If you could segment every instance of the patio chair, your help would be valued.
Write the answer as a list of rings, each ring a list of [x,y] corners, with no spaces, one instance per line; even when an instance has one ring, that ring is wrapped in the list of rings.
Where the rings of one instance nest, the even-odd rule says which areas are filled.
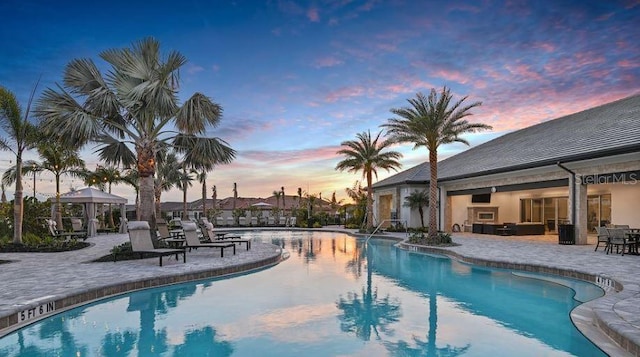
[[[613,246],[617,247],[616,248],[616,254],[620,253],[619,247],[622,246],[622,250],[621,252],[623,257],[626,248],[629,243],[626,236],[626,230],[622,228],[607,228],[609,235],[609,243],[608,247],[607,254],[612,251]]]
[[[595,248],[594,251],[597,251],[598,248],[600,243],[604,243],[605,249],[605,253],[608,249],[609,244],[610,236],[609,238],[609,233],[606,227],[602,226],[603,227],[596,227],[597,233],[597,243]]]
[[[209,223],[208,225],[204,225],[200,226],[204,241],[210,243],[232,243],[245,244],[246,250],[249,250],[251,246],[251,239],[243,238],[240,236],[233,235],[229,235],[225,232],[217,233],[213,231],[213,225]]]
[[[185,249],[176,249],[154,248],[151,236],[149,223],[145,221],[130,221],[128,224],[128,231],[133,253],[139,253],[141,260],[145,254],[151,255],[159,257],[159,266],[163,266],[163,256],[171,255],[175,255],[177,261],[179,258],[179,254],[183,254],[183,262],[186,263],[186,253]],[[116,260],[116,254],[114,251],[114,263]]]
[[[236,255],[236,248],[235,244],[230,242],[218,243],[202,243],[198,237],[197,227],[196,223],[192,222],[183,222],[183,228],[185,237],[185,241],[186,247],[190,249],[205,248],[216,248],[220,249],[221,257],[224,257],[224,248],[233,248],[233,254]]]

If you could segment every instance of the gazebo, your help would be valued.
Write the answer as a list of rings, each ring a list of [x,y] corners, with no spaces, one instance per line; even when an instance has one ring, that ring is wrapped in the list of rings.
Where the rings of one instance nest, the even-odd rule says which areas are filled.
[[[87,220],[87,236],[92,237],[97,235],[97,223],[96,215],[97,213],[96,204],[116,204],[120,205],[121,217],[126,217],[125,205],[126,205],[128,199],[108,193],[92,187],[87,187],[81,189],[75,190],[65,193],[60,196],[60,202],[65,203],[84,204],[85,208],[85,213]],[[126,229],[125,225],[120,224],[120,233],[125,233]]]

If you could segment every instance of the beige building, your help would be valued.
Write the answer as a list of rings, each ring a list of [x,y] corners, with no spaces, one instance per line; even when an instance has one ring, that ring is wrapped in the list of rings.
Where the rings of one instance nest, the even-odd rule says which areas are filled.
[[[606,224],[624,224],[640,228],[640,94],[577,113],[545,122],[507,134],[446,159],[438,163],[438,225],[440,230],[447,231],[458,230],[489,234],[521,235],[540,234],[569,234],[579,244],[586,244],[588,234],[595,233],[595,227]],[[405,199],[412,191],[428,189],[430,163],[426,162],[374,184],[374,213],[378,222],[390,221],[396,219],[412,227],[421,226],[417,210],[411,210],[403,205]],[[425,222],[429,214],[425,208]]]

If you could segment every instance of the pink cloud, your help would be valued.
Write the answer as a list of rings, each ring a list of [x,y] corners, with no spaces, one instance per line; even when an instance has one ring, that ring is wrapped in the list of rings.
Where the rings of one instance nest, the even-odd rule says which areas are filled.
[[[308,8],[306,15],[309,20],[313,22],[318,22],[320,21],[318,9],[316,8],[310,8],[309,10]]]
[[[458,71],[451,71],[442,69],[437,71],[433,74],[433,76],[440,77],[444,79],[449,82],[452,81],[459,82],[457,83],[465,84],[469,82],[469,76]]]
[[[504,67],[510,72],[510,73],[519,77],[521,77],[517,79],[526,80],[532,80],[537,81],[542,79],[539,73],[531,69],[531,66],[524,64],[519,64],[514,66],[508,65]]]
[[[324,97],[327,102],[335,102],[339,100],[344,99],[362,96],[366,92],[362,86],[353,86],[351,87],[344,87],[329,93]]]
[[[319,68],[332,67],[340,65],[344,63],[342,60],[332,57],[323,57],[325,58],[316,59],[314,62],[314,66],[315,68]]]
[[[546,52],[551,53],[555,51],[556,50],[556,46],[554,44],[547,42],[540,42],[533,44],[533,46],[531,47],[535,48],[540,49]]]
[[[256,161],[266,164],[273,164],[288,165],[313,162],[337,158],[338,154],[335,153],[341,148],[338,146],[328,146],[324,147],[314,148],[299,150],[273,151],[244,151],[238,154],[244,159]]]

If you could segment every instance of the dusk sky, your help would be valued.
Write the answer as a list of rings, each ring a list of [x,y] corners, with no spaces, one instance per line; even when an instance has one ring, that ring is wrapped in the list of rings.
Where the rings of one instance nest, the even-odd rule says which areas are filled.
[[[151,35],[160,41],[163,54],[176,49],[189,60],[181,71],[180,100],[185,100],[195,92],[202,92],[224,108],[221,125],[208,134],[226,140],[239,154],[231,165],[219,166],[209,174],[209,187],[216,184],[219,198],[232,196],[233,182],[237,182],[240,197],[267,197],[284,185],[286,194],[295,194],[298,187],[328,199],[335,190],[338,199],[346,197],[345,190],[363,177],[359,174],[335,171],[341,141],[355,139],[357,133],[369,130],[375,135],[391,116],[390,108],[404,107],[417,92],[428,93],[431,88],[450,87],[456,99],[468,95],[468,102],[482,101],[469,119],[494,126],[491,132],[464,136],[473,146],[514,130],[640,93],[640,0],[576,1],[424,1],[328,0],[306,1],[279,0],[265,1],[126,1],[92,2],[4,0],[0,3],[0,84],[15,93],[24,109],[35,82],[41,77],[36,97],[46,88],[60,84],[65,66],[74,58],[92,58],[105,73],[108,67],[98,54],[107,49],[129,47],[134,42]],[[427,160],[427,149],[412,150],[412,144],[393,147],[403,153],[403,171]],[[55,196],[53,176],[44,174],[37,178],[38,199]],[[468,148],[464,145],[449,145],[439,148],[439,161]],[[0,152],[0,172],[16,163],[10,152]],[[133,203],[134,189],[120,184],[112,189]],[[90,170],[99,163],[90,146],[82,154]],[[64,179],[62,192],[85,186],[78,180]],[[177,189],[163,195],[163,200],[181,201],[182,195]],[[190,201],[201,197],[200,186],[196,182],[189,192]],[[25,180],[25,194],[32,196],[33,186],[29,176]],[[395,174],[380,170],[378,180]],[[34,151],[26,159],[38,159]]]

